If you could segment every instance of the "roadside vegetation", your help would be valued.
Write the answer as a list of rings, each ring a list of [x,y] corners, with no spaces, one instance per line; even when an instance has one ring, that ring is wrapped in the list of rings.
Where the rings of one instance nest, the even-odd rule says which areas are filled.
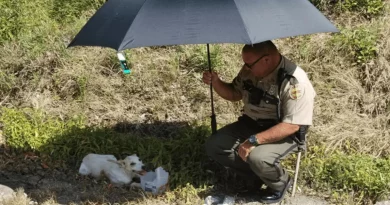
[[[210,89],[201,82],[202,71],[207,69],[206,45],[188,45],[131,49],[126,51],[132,71],[131,75],[124,75],[116,58],[115,51],[103,48],[65,48],[89,18],[104,2],[103,0],[46,0],[26,1],[0,0],[0,30],[0,144],[15,153],[33,152],[51,163],[65,163],[76,171],[83,156],[91,152],[119,155],[137,153],[143,161],[151,163],[154,167],[162,166],[170,172],[170,191],[160,198],[146,197],[136,203],[152,204],[177,201],[192,203],[201,200],[202,194],[213,188],[211,184],[222,183],[225,176],[218,166],[212,173],[205,168],[208,161],[203,149],[203,143],[210,134]],[[389,2],[380,0],[358,0],[334,1],[312,0],[313,4],[323,12],[342,32],[335,34],[320,34],[275,40],[282,53],[294,61],[307,71],[317,92],[314,123],[310,130],[308,140],[308,151],[304,154],[298,183],[302,191],[324,197],[335,204],[373,204],[390,196],[390,66],[390,25]],[[240,52],[241,45],[221,44],[211,46],[213,67],[226,82],[232,80],[241,64]],[[218,126],[222,126],[235,120],[240,113],[241,103],[229,103],[214,94]],[[295,159],[293,155],[285,163],[293,175]],[[46,204],[56,204],[51,198]],[[135,202],[128,198],[130,204]]]

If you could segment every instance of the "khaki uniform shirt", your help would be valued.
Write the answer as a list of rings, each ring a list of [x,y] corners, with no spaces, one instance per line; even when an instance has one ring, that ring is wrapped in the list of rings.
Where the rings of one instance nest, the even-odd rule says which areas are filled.
[[[251,71],[243,67],[237,76],[234,78],[232,83],[234,87],[243,97],[244,106],[243,109],[243,113],[255,120],[262,119],[271,119],[278,120],[277,109],[277,105],[273,104],[266,100],[262,100],[257,104],[251,104],[249,100],[250,96],[249,91],[244,90],[244,81],[251,84],[256,87],[261,89],[271,95],[281,100],[280,101],[281,115],[282,122],[300,125],[312,125],[315,91],[305,72],[299,67],[283,56],[282,57],[281,61],[277,68],[269,75],[263,78],[257,78],[252,75]],[[279,69],[283,67],[286,68],[289,66],[297,67],[293,75],[298,82],[298,83],[292,86],[289,80],[284,80],[279,91],[278,88],[277,78]]]

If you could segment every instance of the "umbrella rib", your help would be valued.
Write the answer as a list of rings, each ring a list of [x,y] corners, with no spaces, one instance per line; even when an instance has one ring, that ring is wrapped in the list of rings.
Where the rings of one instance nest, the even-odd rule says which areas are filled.
[[[252,45],[253,43],[253,41],[250,37],[247,26],[245,23],[245,22],[240,12],[240,9],[237,5],[236,0],[233,0],[237,9],[239,15],[241,20],[242,20],[243,24],[244,27],[249,40]]]
[[[136,16],[132,22],[131,24],[133,24],[137,19],[139,15],[138,15],[141,11],[141,9],[142,11],[147,0],[145,0],[135,16]],[[123,48],[124,48],[128,45],[134,41],[135,40],[131,40],[124,45],[122,45],[122,43],[120,45],[118,49],[118,51],[123,50]],[[121,42],[124,42],[123,41],[127,35],[127,34],[129,31],[128,29],[127,31],[123,37]],[[131,25],[128,27],[131,28]]]

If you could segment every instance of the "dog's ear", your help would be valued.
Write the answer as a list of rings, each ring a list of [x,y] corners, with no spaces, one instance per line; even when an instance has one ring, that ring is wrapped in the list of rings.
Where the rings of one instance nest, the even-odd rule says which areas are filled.
[[[107,161],[117,164],[120,166],[124,166],[124,162],[121,160],[116,161],[114,160],[108,159]]]
[[[118,160],[118,164],[123,165],[123,167],[126,163],[125,160]]]

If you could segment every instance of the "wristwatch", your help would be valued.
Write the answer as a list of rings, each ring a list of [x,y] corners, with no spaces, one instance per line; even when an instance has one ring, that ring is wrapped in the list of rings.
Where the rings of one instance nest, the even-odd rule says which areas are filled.
[[[255,145],[253,146],[258,146],[259,144],[257,140],[256,135],[251,135],[248,140],[250,144]]]

